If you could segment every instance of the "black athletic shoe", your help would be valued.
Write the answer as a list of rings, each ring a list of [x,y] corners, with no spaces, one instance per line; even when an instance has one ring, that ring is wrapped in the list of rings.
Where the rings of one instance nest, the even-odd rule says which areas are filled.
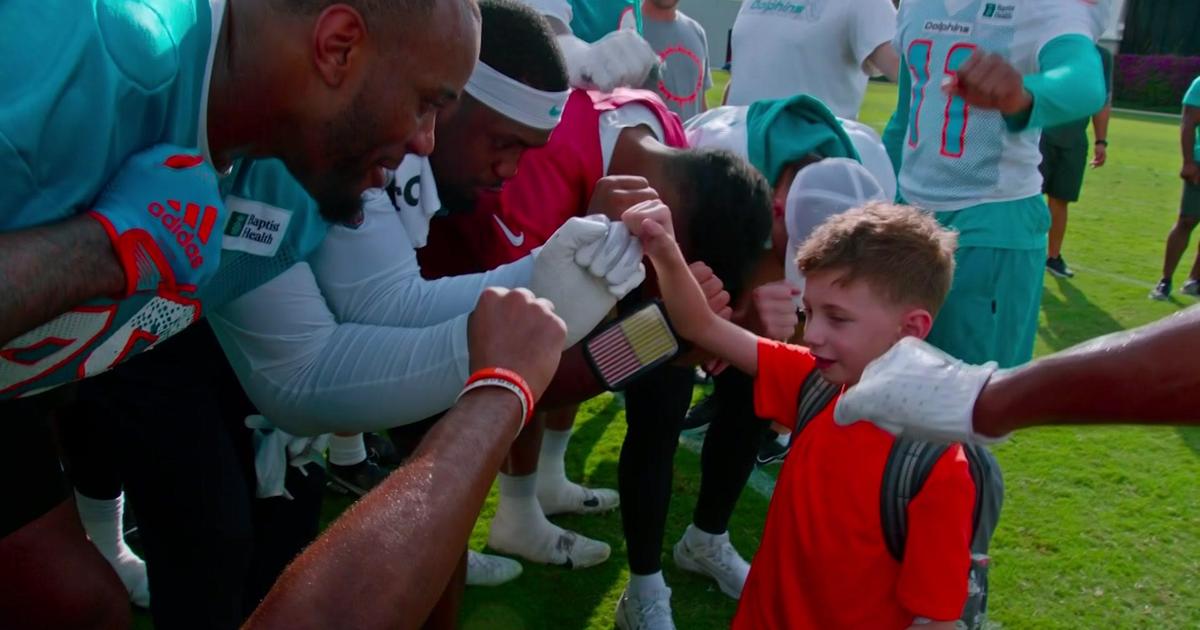
[[[716,419],[718,411],[718,406],[714,396],[710,395],[700,401],[687,412],[684,422],[682,426],[682,430],[695,430],[706,426]]]
[[[1180,293],[1194,297],[1200,297],[1200,281],[1193,279],[1189,279],[1181,286]]]
[[[1046,259],[1046,269],[1054,276],[1062,278],[1072,278],[1076,274],[1066,264],[1061,255],[1057,257]]]
[[[389,471],[368,458],[358,464],[350,466],[341,466],[330,463],[327,469],[329,480],[326,487],[335,492],[360,497],[364,495],[380,483],[389,475]]]
[[[1162,279],[1148,296],[1151,299],[1162,301],[1168,299],[1171,291],[1171,284],[1170,280]]]
[[[400,466],[402,459],[389,439],[381,435],[374,433],[367,432],[363,434],[364,445],[369,459],[381,466],[390,469],[394,469]]]
[[[782,464],[790,449],[791,443],[790,438],[787,445],[781,445],[775,437],[777,435],[772,431],[762,444],[756,457],[756,464],[760,467],[778,464]]]

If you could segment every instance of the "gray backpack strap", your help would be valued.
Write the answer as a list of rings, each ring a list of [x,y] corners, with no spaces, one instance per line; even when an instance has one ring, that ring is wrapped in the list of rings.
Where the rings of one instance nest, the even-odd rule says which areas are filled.
[[[999,465],[991,451],[983,446],[963,443],[963,448],[969,464],[970,472],[976,488],[976,499],[973,514],[973,537],[971,547],[972,553],[983,554],[988,553],[989,544],[999,521],[1004,495],[1004,485]]]
[[[987,553],[991,538],[999,519],[1003,496],[1003,483],[999,466],[992,453],[983,446],[963,444],[975,490],[975,502],[972,521],[971,562],[968,578],[968,593],[959,626],[971,630],[979,630],[986,626],[989,585],[990,558]],[[948,447],[901,437],[894,443],[885,467],[881,490],[881,518],[885,542],[892,556],[898,561],[903,561],[907,532],[907,505],[919,492],[939,459]]]
[[[898,561],[902,561],[907,533],[907,505],[920,491],[938,460],[948,447],[943,444],[936,444],[899,436],[894,443],[885,465],[880,494],[881,523],[885,541],[891,555]]]
[[[841,387],[829,382],[820,374],[819,370],[813,369],[803,382],[799,395],[796,422],[789,443],[793,442],[795,438],[807,425],[818,414],[837,396],[840,391]]]

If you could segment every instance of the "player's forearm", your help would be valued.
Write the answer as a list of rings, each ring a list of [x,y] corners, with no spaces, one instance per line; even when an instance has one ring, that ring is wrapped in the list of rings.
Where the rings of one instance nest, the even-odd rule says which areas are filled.
[[[1040,72],[1024,77],[1024,86],[1032,98],[1031,108],[1022,113],[1006,117],[1010,131],[1020,131],[1029,128],[1053,127],[1089,117],[1103,108],[1106,101],[1102,65],[1094,44],[1087,38],[1080,35],[1065,35],[1053,39],[1044,46],[1038,56]]]
[[[512,393],[496,388],[486,388],[469,393],[433,428],[410,459],[336,521],[286,569],[245,627],[250,628],[319,628],[342,627],[367,628],[418,628],[440,597],[463,552],[485,497],[519,426],[520,403]]]
[[[102,226],[95,220],[81,215],[58,223],[0,234],[0,343],[4,343],[29,330],[92,298],[120,293],[125,285],[125,275]]]
[[[1193,392],[1200,391],[1200,307],[1193,307],[1168,319],[1143,327],[1103,337],[1010,371],[997,373],[983,390],[975,406],[974,421],[976,431],[986,435],[1001,435],[1019,428],[1044,424],[1109,423],[1132,422],[1149,424],[1200,423],[1200,407],[1191,400]]]
[[[889,80],[893,82],[897,81],[899,70],[899,58],[891,42],[885,42],[876,48],[868,58],[868,64],[881,73]]]
[[[1109,123],[1111,116],[1111,104],[1106,104],[1098,113],[1093,116],[1092,122],[1095,141],[1107,141]]]
[[[1182,161],[1184,165],[1195,164],[1194,142],[1195,143],[1197,123],[1185,114],[1181,129],[1180,139],[1181,143]]]
[[[911,94],[911,77],[906,69],[898,75],[898,96],[897,105],[882,134],[882,141],[892,164],[894,172],[899,175],[902,163],[904,139],[908,132],[907,127],[908,123]],[[904,63],[900,63],[902,68]]]

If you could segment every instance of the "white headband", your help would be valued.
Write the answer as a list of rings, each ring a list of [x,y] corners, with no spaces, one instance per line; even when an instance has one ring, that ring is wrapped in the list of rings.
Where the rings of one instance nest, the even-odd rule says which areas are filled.
[[[549,92],[538,90],[505,75],[478,60],[465,88],[466,92],[485,105],[510,119],[536,129],[553,130],[559,123],[569,95],[569,90],[560,92]]]

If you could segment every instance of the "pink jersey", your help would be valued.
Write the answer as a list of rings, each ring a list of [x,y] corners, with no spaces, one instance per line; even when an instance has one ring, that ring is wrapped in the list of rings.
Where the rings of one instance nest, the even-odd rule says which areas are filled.
[[[657,94],[650,91],[619,88],[610,94],[577,90],[571,94],[560,122],[546,146],[526,151],[522,156],[516,176],[504,184],[501,192],[482,192],[473,211],[435,218],[431,221],[428,244],[417,252],[423,276],[433,278],[485,271],[521,258],[546,242],[555,231],[571,217],[585,215],[597,181],[604,175],[599,126],[601,114],[632,103],[644,105],[656,114],[665,134],[664,143],[677,148],[687,148],[686,136],[679,118],[667,109]]]

